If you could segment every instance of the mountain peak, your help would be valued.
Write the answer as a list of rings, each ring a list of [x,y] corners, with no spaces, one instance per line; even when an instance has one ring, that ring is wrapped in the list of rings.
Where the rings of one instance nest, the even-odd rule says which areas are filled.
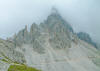
[[[34,25],[33,23],[30,29],[30,32],[27,31],[27,26],[25,26],[25,28],[19,32],[18,33],[16,36],[16,38],[14,38],[14,42],[19,46],[21,46],[23,44],[32,44],[37,41],[34,39],[36,39],[41,36],[41,33],[49,33],[49,34],[52,38],[52,36],[56,36],[51,40],[53,40],[57,38],[56,35],[59,35],[58,39],[59,37],[59,41],[60,39],[63,40],[61,38],[68,40],[70,43],[69,39],[70,41],[70,32],[73,32],[73,29],[69,23],[64,20],[62,16],[58,13],[58,10],[54,7],[53,6],[51,14],[49,15],[46,21],[41,24],[41,26],[38,25],[34,23]],[[56,42],[51,41],[54,43]],[[66,45],[67,43],[68,42],[65,43]],[[62,43],[64,44],[64,42]],[[65,35],[67,36],[64,36]],[[69,46],[69,43],[68,44]]]
[[[58,12],[57,8],[53,7],[52,10],[52,14],[58,14]]]
[[[46,21],[45,20],[45,24],[47,24],[50,28],[51,30],[51,26],[53,29],[54,25],[57,26],[59,25],[60,27],[63,26],[65,26],[63,27],[67,29],[65,30],[70,30],[68,31],[73,32],[73,29],[71,25],[62,17],[57,9],[58,8],[53,7],[51,13],[48,17]]]

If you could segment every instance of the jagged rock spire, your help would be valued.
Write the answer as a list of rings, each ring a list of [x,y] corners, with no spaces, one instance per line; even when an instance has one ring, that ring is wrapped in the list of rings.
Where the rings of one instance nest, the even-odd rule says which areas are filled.
[[[25,26],[25,28],[19,32],[16,36],[18,37],[13,39],[17,39],[16,40],[17,45],[28,44],[26,43],[33,44],[36,40],[37,38],[41,36],[41,33],[49,33],[49,35],[55,37],[51,40],[53,40],[52,43],[52,44],[56,42],[54,42],[55,40],[55,39],[59,39],[60,41],[55,43],[59,44],[60,42],[61,41],[65,41],[66,40],[70,42],[69,39],[70,41],[70,33],[68,33],[73,31],[73,30],[71,26],[61,17],[58,11],[54,6],[52,9],[52,13],[48,16],[47,20],[41,25],[43,26],[40,26],[36,24],[35,23],[31,25],[30,32],[27,31],[27,26]],[[64,43],[65,42],[61,42],[61,46],[56,46],[58,47],[62,47],[62,45],[64,45],[63,48],[68,45],[68,48],[70,44],[66,42]],[[65,40],[60,39],[62,38]],[[59,40],[56,40],[57,41]]]
[[[27,25],[25,25],[25,29],[27,32]]]

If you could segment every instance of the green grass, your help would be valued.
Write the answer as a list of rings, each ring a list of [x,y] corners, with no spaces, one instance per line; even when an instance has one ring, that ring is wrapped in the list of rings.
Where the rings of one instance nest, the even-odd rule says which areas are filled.
[[[15,61],[13,61],[6,56],[2,53],[1,53],[4,58],[5,59],[1,59],[1,61],[5,62],[11,64],[9,63],[20,64],[19,62]]]
[[[6,56],[2,53],[1,53],[4,58],[4,59],[1,60],[8,63],[10,63],[14,62]]]
[[[0,60],[7,63],[10,63],[5,59]]]
[[[8,70],[9,71],[40,71],[42,70],[37,70],[37,69],[30,67],[25,66],[27,65],[11,65]]]

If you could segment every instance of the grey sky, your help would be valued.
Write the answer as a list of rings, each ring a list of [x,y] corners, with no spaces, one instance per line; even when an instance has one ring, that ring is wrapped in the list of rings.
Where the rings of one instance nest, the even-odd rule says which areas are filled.
[[[100,30],[99,32],[100,28],[100,0],[0,0],[0,36],[1,38],[5,38],[11,36],[16,32],[17,32],[21,29],[27,24],[28,25],[30,25],[34,22],[38,23],[38,24],[44,20],[45,20],[48,15],[50,14],[52,6],[58,7],[57,8],[59,12],[64,18],[64,19],[70,23],[71,23],[71,24],[76,32],[83,31],[84,31],[90,34],[94,40],[95,39],[96,41],[100,41],[99,35],[100,37]]]

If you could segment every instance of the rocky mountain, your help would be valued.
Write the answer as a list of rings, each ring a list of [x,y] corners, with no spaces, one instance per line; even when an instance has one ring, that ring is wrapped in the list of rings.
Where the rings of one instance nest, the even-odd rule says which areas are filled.
[[[12,63],[25,63],[26,62],[23,54],[15,50],[15,48],[14,43],[6,40],[0,39],[0,71],[7,71],[7,69],[10,65]]]
[[[91,39],[90,35],[84,32],[81,32],[77,33],[77,36],[82,40],[92,45],[97,48],[97,44]]]
[[[4,65],[0,64],[0,71],[7,71],[7,68],[9,70],[8,71],[12,71],[12,69],[9,69],[9,67],[12,68],[12,66],[10,65],[25,66],[24,69],[27,65],[28,67],[37,68],[38,70],[47,71],[84,71],[100,71],[100,54],[98,50],[92,45],[91,45],[85,41],[81,40],[80,39],[78,35],[76,34],[75,33],[73,29],[70,24],[63,19],[60,15],[58,11],[54,8],[53,7],[53,12],[48,16],[47,20],[46,20],[40,24],[39,25],[35,24],[35,23],[31,25],[30,31],[29,32],[26,25],[25,28],[21,30],[10,39],[6,40],[4,40],[0,39],[0,63],[4,63],[2,64]],[[36,71],[32,69],[33,70],[23,70],[26,71]],[[86,38],[89,40],[90,40],[88,37]],[[18,71],[20,71],[19,69]]]

